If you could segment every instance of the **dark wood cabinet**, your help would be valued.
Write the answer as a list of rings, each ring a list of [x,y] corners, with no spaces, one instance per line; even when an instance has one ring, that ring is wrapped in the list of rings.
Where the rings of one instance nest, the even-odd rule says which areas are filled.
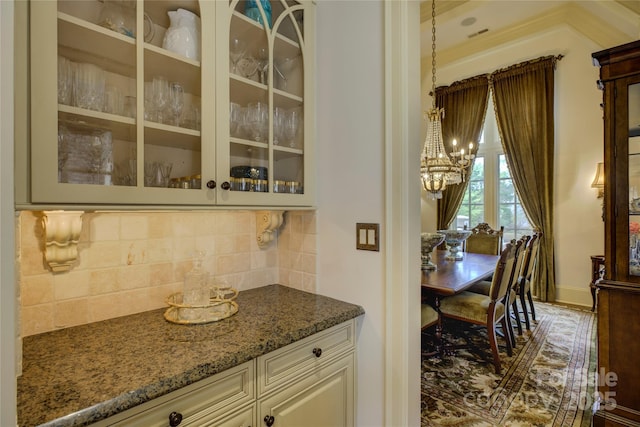
[[[600,67],[600,78],[598,83],[603,92],[605,184],[604,207],[605,237],[605,277],[597,283],[598,372],[597,385],[601,400],[600,407],[594,416],[594,426],[640,426],[640,366],[636,360],[640,351],[640,40],[601,51],[592,54],[594,64]]]

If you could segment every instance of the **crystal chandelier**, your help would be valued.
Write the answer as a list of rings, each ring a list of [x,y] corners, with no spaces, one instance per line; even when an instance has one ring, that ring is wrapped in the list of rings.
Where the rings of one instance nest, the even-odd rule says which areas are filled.
[[[432,108],[426,113],[427,125],[426,139],[421,157],[421,166],[420,170],[423,186],[426,191],[430,192],[433,199],[442,198],[442,192],[447,186],[462,183],[467,169],[475,156],[471,152],[473,145],[469,144],[469,151],[466,155],[464,149],[457,150],[457,140],[452,140],[453,151],[447,155],[443,142],[441,120],[444,116],[444,109],[436,107],[436,97],[435,93],[436,83],[436,55],[435,0],[432,0]]]

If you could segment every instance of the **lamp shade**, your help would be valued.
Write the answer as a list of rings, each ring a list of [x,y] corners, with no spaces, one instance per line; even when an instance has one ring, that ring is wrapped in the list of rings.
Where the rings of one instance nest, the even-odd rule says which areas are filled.
[[[604,173],[604,163],[601,162],[597,164],[597,168],[595,176],[591,186],[593,188],[603,189],[604,187],[605,180]]]

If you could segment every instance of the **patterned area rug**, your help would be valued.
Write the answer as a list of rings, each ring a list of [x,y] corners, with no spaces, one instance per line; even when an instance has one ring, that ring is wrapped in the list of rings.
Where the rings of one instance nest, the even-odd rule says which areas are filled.
[[[596,356],[595,316],[589,311],[582,311],[538,302],[536,306],[537,322],[529,333],[524,331],[522,336],[516,335],[517,343],[511,358],[507,356],[503,338],[498,337],[503,375],[495,375],[486,329],[461,322],[446,320],[443,325],[445,342],[466,347],[456,351],[455,355],[438,357],[422,356],[422,403],[421,418],[422,426],[471,426],[475,427],[496,426],[559,426],[590,427],[595,386]],[[426,331],[423,335],[423,345],[432,338]]]

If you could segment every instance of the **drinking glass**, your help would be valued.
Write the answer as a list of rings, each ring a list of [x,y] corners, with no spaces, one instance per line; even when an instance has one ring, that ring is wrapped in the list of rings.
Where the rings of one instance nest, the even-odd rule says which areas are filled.
[[[230,135],[234,137],[238,137],[240,133],[240,128],[241,114],[242,112],[241,107],[238,103],[230,102]]]
[[[297,144],[297,133],[300,125],[301,119],[301,114],[300,110],[296,108],[297,109],[292,109],[287,112],[287,116],[285,120],[284,133],[285,138],[291,148],[295,147]]]
[[[284,108],[280,107],[275,107],[273,114],[273,144],[278,145],[282,142],[285,125],[288,112]]]
[[[268,78],[269,54],[268,49],[264,48],[260,48],[257,53],[256,59],[258,67],[259,79],[261,84],[267,84]]]
[[[159,123],[165,123],[166,117],[165,111],[168,105],[169,101],[169,85],[167,81],[164,77],[158,76],[153,78],[152,85],[152,97],[154,110],[156,117],[156,121]]]
[[[104,71],[99,67],[90,63],[81,63],[76,65],[74,76],[74,85],[75,105],[78,107],[96,111],[102,111],[104,104],[105,82],[106,80]]]
[[[58,56],[58,103],[67,105],[71,105],[73,84],[73,62],[62,56]]]
[[[184,91],[183,87],[180,83],[176,82],[172,82],[170,85],[169,101],[169,105],[171,112],[173,124],[176,126],[180,126],[180,122],[183,109],[184,105]]]
[[[246,78],[251,79],[255,75],[259,68],[258,62],[251,55],[247,55],[242,57],[237,63],[236,67],[239,75]]]
[[[266,138],[268,131],[268,105],[261,102],[253,102],[248,105],[248,122],[251,132],[252,139],[258,142],[262,141]]]
[[[232,71],[235,75],[237,72],[237,64],[239,60],[243,57],[247,49],[247,45],[245,41],[237,37],[231,36],[229,43],[229,48],[230,58],[232,66]]]

